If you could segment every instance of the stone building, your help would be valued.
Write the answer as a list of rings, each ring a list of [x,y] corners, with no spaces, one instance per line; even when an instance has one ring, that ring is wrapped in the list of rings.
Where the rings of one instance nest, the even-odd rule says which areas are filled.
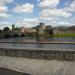
[[[36,28],[37,34],[39,35],[43,35],[44,33],[45,28],[45,24],[44,23],[40,23]]]
[[[37,27],[36,30],[38,35],[51,34],[52,36],[53,32],[53,29],[51,25],[45,25],[44,23],[40,23]]]
[[[46,26],[45,30],[45,34],[51,34],[52,36],[53,32],[53,29],[51,25],[47,25],[49,26]]]
[[[75,34],[75,26],[69,26],[67,27],[54,27],[53,29],[53,33],[56,34]]]
[[[13,23],[12,27],[12,31],[16,30],[15,29],[15,25]]]
[[[36,33],[36,29],[30,28],[26,28],[22,27],[21,32],[24,33]]]

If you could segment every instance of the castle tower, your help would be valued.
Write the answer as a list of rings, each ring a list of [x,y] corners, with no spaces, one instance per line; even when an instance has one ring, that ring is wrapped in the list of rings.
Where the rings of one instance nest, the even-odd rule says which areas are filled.
[[[15,25],[13,23],[12,28],[13,31],[15,29]]]
[[[45,24],[44,23],[40,23],[37,27],[37,31],[38,35],[43,35],[44,33],[45,28]]]

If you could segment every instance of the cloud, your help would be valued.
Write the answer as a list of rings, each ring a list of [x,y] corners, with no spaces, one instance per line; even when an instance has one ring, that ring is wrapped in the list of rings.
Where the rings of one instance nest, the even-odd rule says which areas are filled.
[[[8,8],[5,6],[0,6],[0,13],[4,13],[8,12]]]
[[[67,25],[71,24],[72,22],[70,21],[70,17],[72,17],[72,13],[69,12],[64,10],[65,9],[53,8],[54,9],[48,8],[50,9],[46,9],[42,10],[39,16],[39,20],[49,25],[55,26],[60,25]],[[70,22],[71,22],[71,23],[70,23]]]
[[[3,5],[1,6],[0,7],[0,20],[3,19],[7,18],[12,15],[8,14],[8,7]]]
[[[69,25],[70,23],[66,21],[60,21],[62,22],[58,22],[57,25]]]
[[[27,3],[22,5],[17,5],[13,10],[18,13],[32,13],[34,8],[34,5],[32,4]]]
[[[3,19],[9,17],[11,15],[4,13],[0,13],[0,19]]]
[[[70,24],[69,20],[63,19],[65,20],[58,18],[59,19],[56,18],[51,19],[53,20],[48,20],[44,23],[46,23],[46,25],[59,26],[63,26],[61,25],[66,26],[67,25],[68,26],[72,24],[72,21]]]
[[[13,2],[13,0],[0,0],[0,5],[3,5]]]
[[[0,6],[0,19],[6,18],[10,16],[8,13],[8,8],[5,6]]]
[[[39,20],[47,24],[52,24],[53,26],[57,24],[61,24],[59,25],[65,24],[69,24],[69,22],[68,22],[70,17],[72,16],[72,13],[65,10],[63,9],[65,8],[59,9],[61,8],[56,8],[59,4],[60,0],[40,0],[39,4],[40,2],[39,6],[42,8],[45,8],[40,12],[39,16]],[[73,6],[72,4],[71,6]]]
[[[64,8],[65,11],[71,12],[75,12],[75,0],[73,0],[71,4],[67,7]]]
[[[70,4],[71,11],[74,11],[75,13],[75,0]]]
[[[6,27],[12,28],[12,23],[11,23],[7,21],[1,21],[0,24],[0,29],[2,29]]]
[[[73,0],[70,6],[73,7],[75,6],[75,0]]]
[[[52,8],[55,7],[59,4],[59,0],[41,0],[41,1],[39,5],[40,7],[44,8],[48,7]]]
[[[25,27],[32,27],[38,24],[39,22],[37,18],[32,18],[34,19],[21,19],[16,22],[17,25],[21,25]]]
[[[8,13],[9,11],[8,12],[8,7],[5,5],[14,1],[13,0],[0,0],[0,20],[3,19],[4,19],[10,16]]]
[[[63,9],[44,9],[40,14],[40,16],[44,18],[48,18],[53,16],[54,17],[58,17],[67,18],[71,16],[72,16],[72,14],[62,10]]]

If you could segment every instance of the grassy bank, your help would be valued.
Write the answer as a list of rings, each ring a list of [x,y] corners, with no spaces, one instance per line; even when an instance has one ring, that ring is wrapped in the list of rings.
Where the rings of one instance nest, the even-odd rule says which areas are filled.
[[[54,37],[58,38],[63,37],[75,37],[75,34],[55,34],[51,35],[42,35],[45,37]]]

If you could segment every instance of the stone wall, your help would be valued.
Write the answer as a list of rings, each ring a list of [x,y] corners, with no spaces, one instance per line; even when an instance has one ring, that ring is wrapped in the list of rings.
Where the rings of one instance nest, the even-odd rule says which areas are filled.
[[[40,59],[53,60],[75,60],[75,51],[62,51],[54,50],[56,51],[52,50],[37,50],[33,49],[35,50],[31,49],[7,49],[3,48],[5,49],[1,48],[0,49],[0,56],[5,56],[18,57],[31,58]]]

